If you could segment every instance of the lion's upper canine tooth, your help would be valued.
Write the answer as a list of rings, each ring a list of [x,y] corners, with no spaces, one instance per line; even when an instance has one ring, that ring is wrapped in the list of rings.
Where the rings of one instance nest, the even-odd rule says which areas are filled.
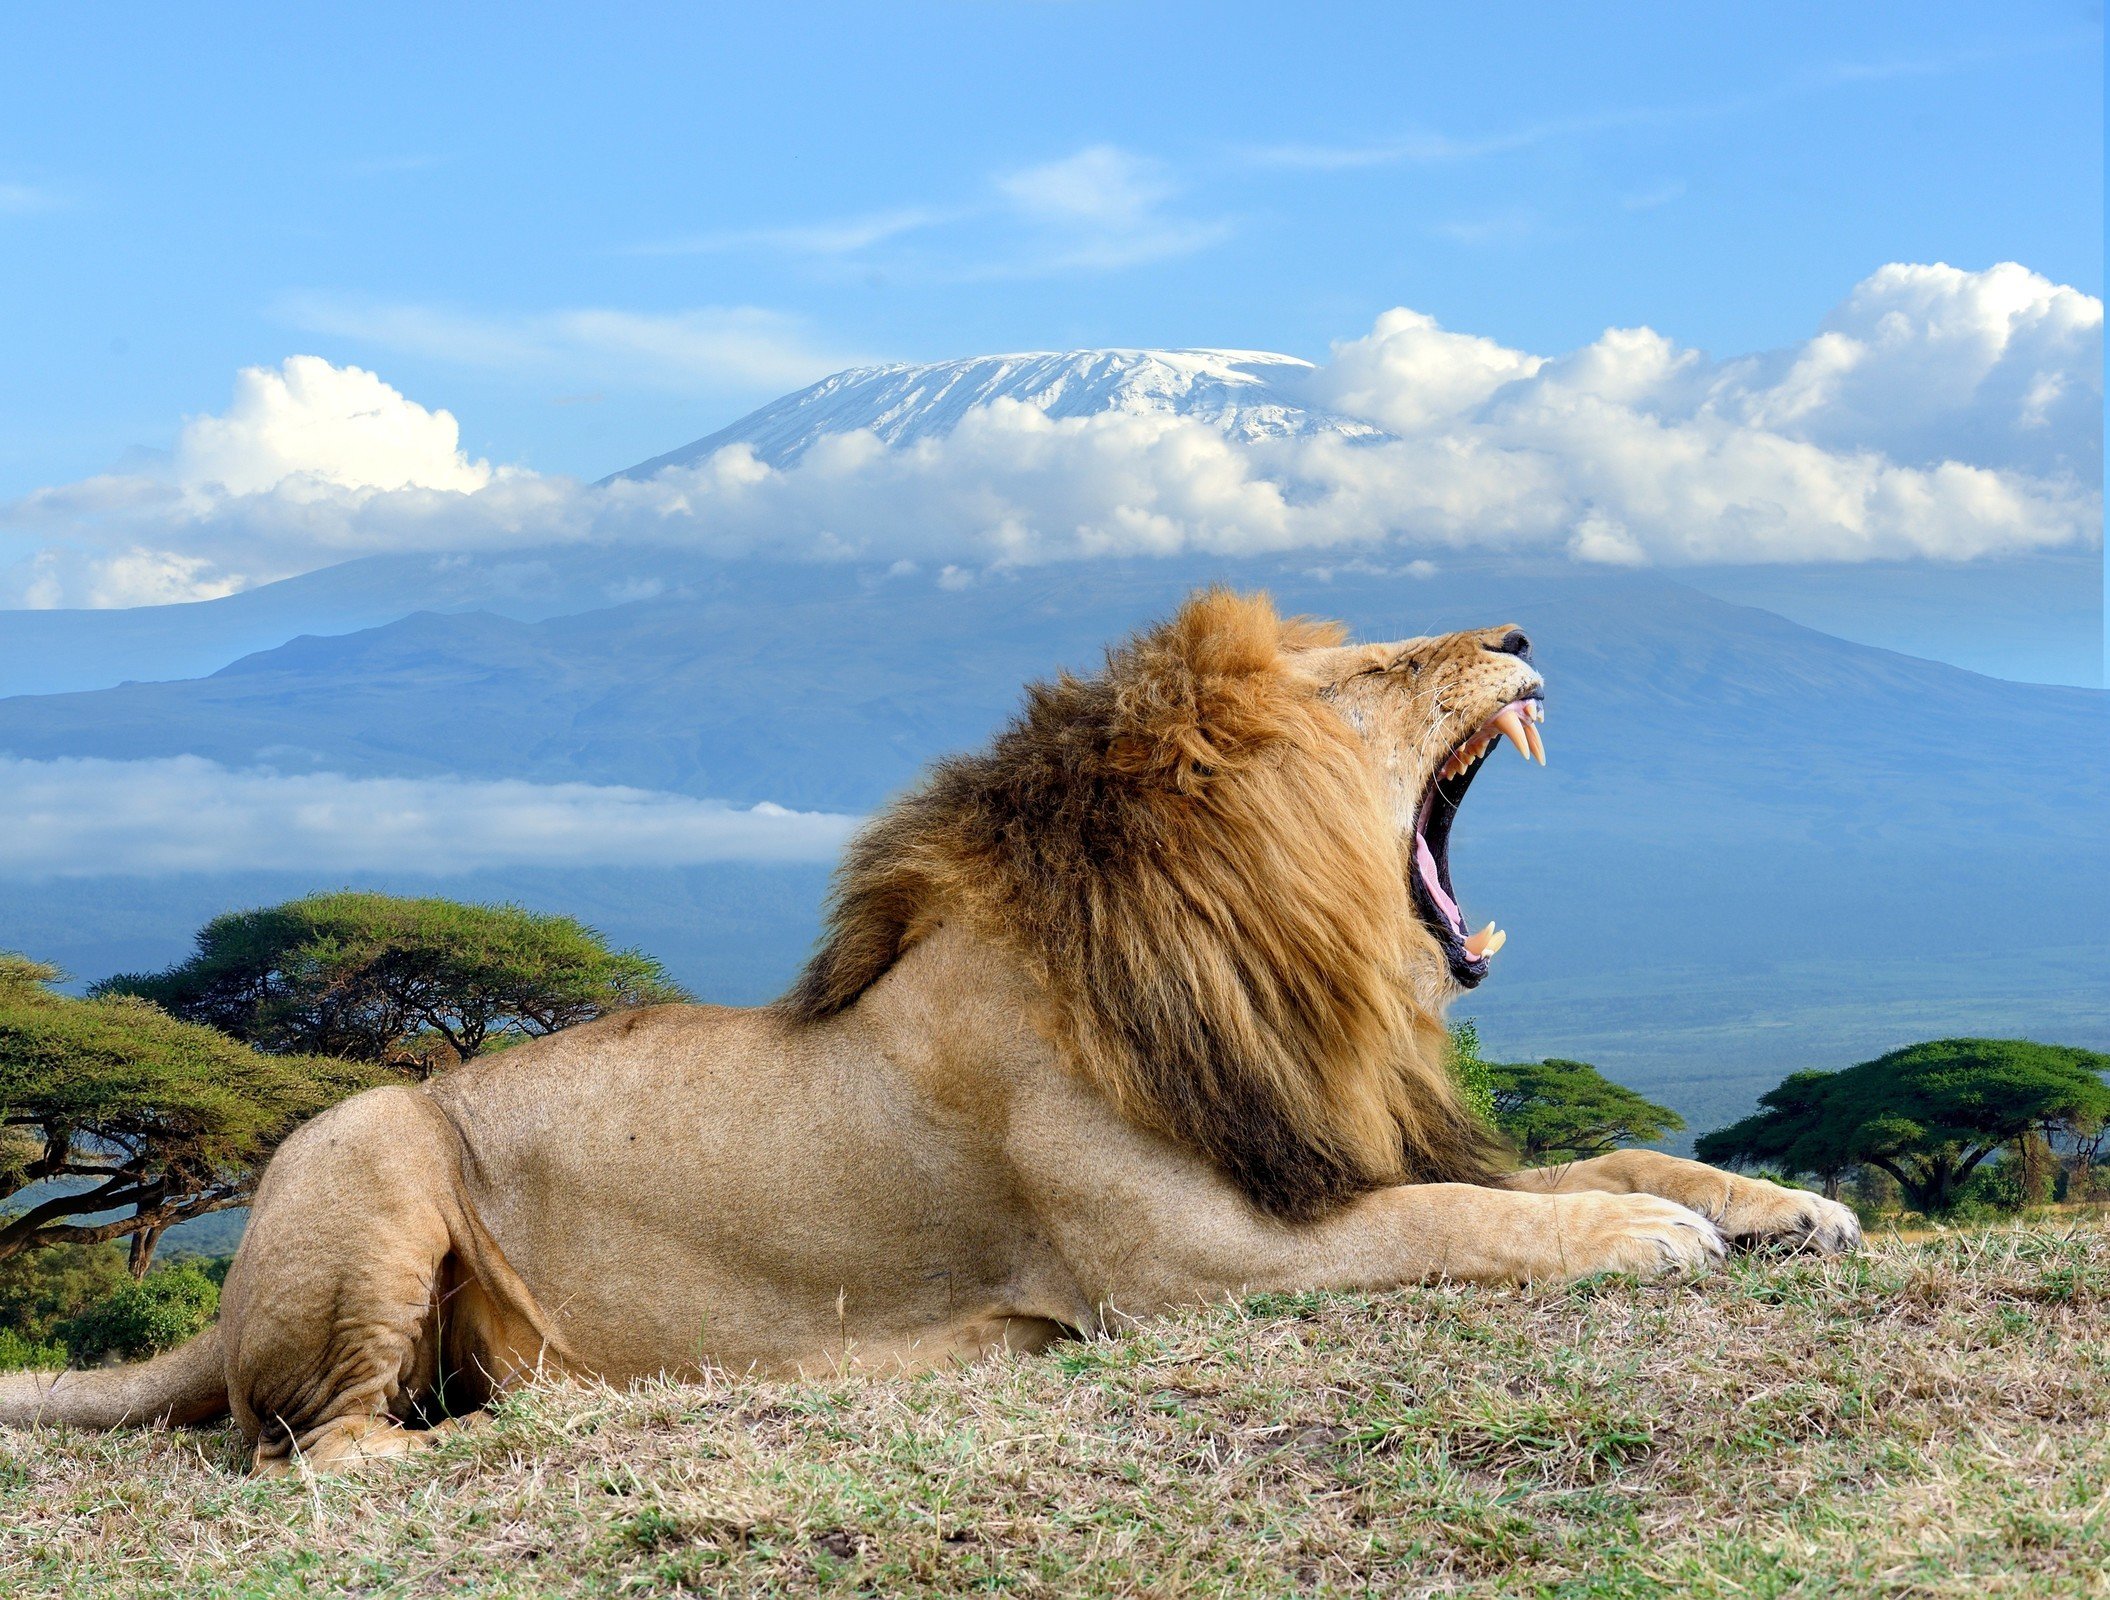
[[[1500,931],[1492,921],[1482,929],[1464,940],[1464,948],[1470,958],[1475,960],[1482,959],[1498,951],[1506,940],[1506,932]]]
[[[1532,752],[1526,740],[1522,718],[1515,706],[1507,707],[1494,718],[1494,725],[1518,750],[1525,759],[1532,760]]]
[[[1526,723],[1525,732],[1531,746],[1532,754],[1539,765],[1544,766],[1545,762],[1543,739],[1536,725]]]

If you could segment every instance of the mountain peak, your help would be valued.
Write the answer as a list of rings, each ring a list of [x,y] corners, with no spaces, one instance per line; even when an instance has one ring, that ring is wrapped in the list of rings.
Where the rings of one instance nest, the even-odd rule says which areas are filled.
[[[928,364],[899,363],[847,370],[773,402],[716,433],[613,475],[611,479],[646,479],[668,467],[695,465],[726,446],[746,443],[762,461],[781,468],[824,436],[868,429],[891,447],[949,433],[970,409],[1005,398],[1062,419],[1111,412],[1181,416],[1203,421],[1244,442],[1325,432],[1356,438],[1378,438],[1379,429],[1311,403],[1307,389],[1314,365],[1299,358],[1270,352],[1219,349],[1112,349],[986,355]]]

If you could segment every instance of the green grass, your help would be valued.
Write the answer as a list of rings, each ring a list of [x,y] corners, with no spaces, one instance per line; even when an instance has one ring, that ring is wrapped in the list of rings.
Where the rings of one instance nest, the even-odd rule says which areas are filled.
[[[1698,1282],[1645,1285],[1614,1277],[1553,1290],[1497,1291],[1441,1286],[1376,1296],[1272,1295],[1025,1358],[911,1380],[536,1388],[507,1399],[487,1424],[421,1458],[344,1478],[249,1480],[232,1432],[0,1435],[0,1592],[12,1595],[1039,1595],[1934,1596],[2110,1594],[2110,1231],[2070,1221],[1885,1241],[1846,1261],[1748,1260]]]

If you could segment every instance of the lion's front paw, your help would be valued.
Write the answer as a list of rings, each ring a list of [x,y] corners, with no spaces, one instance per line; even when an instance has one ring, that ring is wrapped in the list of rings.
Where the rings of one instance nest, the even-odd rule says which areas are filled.
[[[1589,1192],[1555,1196],[1553,1255],[1547,1275],[1578,1277],[1608,1271],[1648,1276],[1705,1270],[1723,1261],[1728,1250],[1721,1233],[1707,1217],[1682,1205],[1650,1195]]]
[[[1793,1189],[1761,1179],[1737,1178],[1717,1223],[1722,1233],[1738,1246],[1807,1250],[1824,1255],[1851,1252],[1861,1244],[1862,1231],[1856,1215],[1845,1205],[1808,1191]]]

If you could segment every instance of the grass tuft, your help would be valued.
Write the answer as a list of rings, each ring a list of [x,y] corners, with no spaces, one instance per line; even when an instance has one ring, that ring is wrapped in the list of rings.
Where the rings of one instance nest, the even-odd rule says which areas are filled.
[[[1269,1295],[1026,1357],[910,1380],[539,1386],[508,1397],[482,1422],[421,1457],[342,1478],[249,1480],[233,1432],[0,1433],[0,1592],[11,1596],[546,1595],[1458,1595],[1556,1597],[2110,1595],[2110,1232],[2067,1222],[1881,1239],[1849,1261],[1750,1258],[1697,1282],[1649,1285],[1613,1276],[1563,1288],[1494,1291],[1443,1285],[1379,1295]]]

